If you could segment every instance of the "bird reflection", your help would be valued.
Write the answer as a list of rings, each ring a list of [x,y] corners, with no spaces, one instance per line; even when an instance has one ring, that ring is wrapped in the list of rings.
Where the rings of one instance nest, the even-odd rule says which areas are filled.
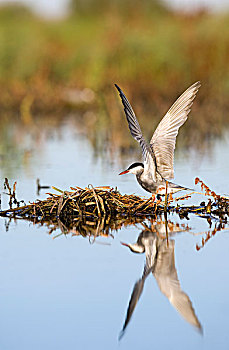
[[[169,223],[160,221],[161,222],[152,223],[149,228],[146,224],[139,236],[136,243],[132,244],[121,243],[135,253],[145,253],[146,260],[142,276],[135,284],[131,296],[128,307],[124,324],[119,336],[119,340],[121,339],[131,318],[133,313],[142,293],[145,281],[151,272],[156,280],[160,290],[168,299],[170,303],[186,321],[202,332],[202,327],[196,315],[189,297],[181,288],[175,265],[175,257],[174,252],[175,246],[175,242],[172,238],[166,239],[165,232],[170,237],[176,233],[189,230],[189,227],[181,227],[170,222]]]

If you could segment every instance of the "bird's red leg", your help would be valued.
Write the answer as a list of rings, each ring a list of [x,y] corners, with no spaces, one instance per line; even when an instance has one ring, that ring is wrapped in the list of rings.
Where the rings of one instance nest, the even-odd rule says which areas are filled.
[[[169,196],[168,200],[169,198],[169,201],[173,201],[172,193],[170,193]]]

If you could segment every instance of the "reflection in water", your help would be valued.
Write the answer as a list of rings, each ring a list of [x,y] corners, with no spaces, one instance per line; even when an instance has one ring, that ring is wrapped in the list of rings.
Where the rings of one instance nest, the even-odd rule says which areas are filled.
[[[76,236],[87,237],[90,243],[95,242],[96,238],[101,237],[109,237],[114,238],[113,232],[117,232],[119,230],[123,227],[126,227],[141,223],[146,219],[144,216],[140,217],[132,217],[128,218],[124,217],[103,217],[95,219],[91,218],[79,217],[60,217],[56,216],[51,220],[40,219],[36,217],[32,218],[7,217],[7,219],[5,222],[6,231],[10,230],[10,226],[12,222],[16,222],[18,220],[24,220],[40,226],[41,227],[43,226],[47,228],[49,235],[53,234],[53,238],[59,237],[63,235],[71,235],[74,237]]]
[[[226,230],[227,232],[228,228],[224,222],[223,224],[221,219],[218,223],[218,221],[215,222],[214,227],[215,228],[211,228],[212,227],[211,218],[208,218],[208,223],[209,223],[211,230],[201,232],[198,234],[202,236],[201,244],[196,244],[196,250],[198,251],[203,248],[204,248],[206,244],[210,239],[214,237],[217,232]]]
[[[124,125],[123,117],[120,112],[120,109],[116,107],[116,111],[108,115],[100,112],[84,111],[77,112],[73,115],[46,115],[32,116],[29,123],[16,115],[10,115],[0,120],[0,163],[3,176],[13,177],[18,176],[18,172],[21,168],[28,169],[33,163],[37,153],[39,154],[39,162],[45,154],[45,147],[50,140],[55,140],[60,141],[65,136],[67,131],[71,131],[76,139],[84,136],[89,142],[92,147],[94,158],[98,157],[105,156],[106,162],[117,158],[117,152],[120,156],[120,162],[124,155],[134,152],[137,157],[138,148],[136,144],[130,139],[127,127],[120,128],[120,125]],[[179,145],[179,149],[189,147],[198,149],[198,154],[205,154],[205,150],[209,154],[213,144],[213,138],[209,138],[209,132],[206,131],[206,125],[201,129],[197,128],[193,120],[195,113],[192,117],[192,122],[179,137],[178,141]],[[155,127],[159,120],[155,117],[152,118],[152,113],[147,113],[145,117],[141,118],[142,126],[142,130],[147,130],[148,122],[152,123],[152,128]],[[217,127],[219,134],[223,133],[220,129],[223,124]],[[107,127],[112,124],[112,128]],[[197,115],[199,123],[200,118]]]
[[[135,284],[131,295],[124,325],[120,334],[119,339],[121,339],[130,320],[137,304],[142,293],[145,281],[151,272],[156,280],[161,292],[166,296],[171,304],[187,322],[194,326],[202,332],[202,327],[196,315],[193,307],[188,295],[182,291],[175,266],[175,258],[174,253],[175,245],[175,241],[171,239],[167,240],[165,236],[166,230],[169,236],[190,229],[188,228],[182,228],[170,222],[168,224],[168,228],[161,220],[160,222],[156,222],[149,227],[146,227],[140,234],[136,243],[132,244],[121,243],[130,248],[131,251],[135,253],[145,253],[146,260],[142,276]]]
[[[126,318],[120,336],[120,340],[125,332],[126,328],[130,321],[143,290],[145,281],[152,272],[155,279],[162,294],[164,294],[171,304],[186,321],[202,332],[202,327],[197,317],[189,297],[181,288],[175,264],[175,241],[172,236],[182,232],[188,232],[193,235],[207,235],[206,231],[198,233],[193,233],[187,224],[178,224],[168,221],[166,225],[159,215],[156,220],[148,217],[132,217],[127,219],[126,217],[117,217],[113,218],[104,217],[95,220],[81,217],[60,217],[56,216],[52,221],[33,219],[33,223],[38,225],[47,227],[50,235],[57,231],[57,234],[52,238],[57,238],[61,235],[81,236],[88,238],[90,243],[96,242],[101,243],[98,237],[114,238],[114,234],[123,227],[132,226],[136,228],[136,224],[143,226],[143,229],[139,235],[136,243],[131,244],[121,243],[128,246],[131,251],[135,253],[145,253],[145,265],[142,275],[134,285],[126,315]],[[213,226],[212,231],[208,231],[208,235],[214,236],[215,232],[226,229],[225,225],[221,223],[214,226],[208,216],[205,215],[202,220]],[[10,229],[10,223],[21,219],[11,218],[5,222],[6,231]],[[102,244],[108,244],[103,241]]]
[[[157,218],[146,215],[133,216],[119,215],[112,216],[108,215],[100,217],[61,215],[56,215],[46,218],[42,216],[35,216],[25,217],[15,216],[10,213],[3,211],[0,214],[7,218],[5,222],[6,231],[8,231],[12,222],[16,222],[18,220],[24,220],[40,226],[46,227],[49,235],[54,234],[53,238],[56,238],[62,235],[82,236],[88,238],[90,243],[93,243],[99,237],[109,237],[114,238],[113,233],[118,231],[123,227],[135,226],[136,224],[140,224],[144,227],[146,232],[156,232],[157,236],[162,239],[168,239],[167,234],[170,236],[179,232],[189,232],[195,236],[201,236],[201,244],[196,244],[196,250],[199,250],[204,247],[208,240],[215,236],[216,232],[228,230],[228,216],[223,217],[209,214],[200,215],[195,210],[190,212],[205,221],[209,226],[209,230],[194,233],[190,231],[189,226],[184,224],[175,224],[168,220],[166,227],[164,221],[160,218],[165,215],[162,213],[157,213]],[[136,244],[128,244],[122,243],[123,245],[127,245],[134,253],[141,253],[145,252],[145,246],[142,242],[142,237],[140,234]],[[184,210],[178,213],[181,220],[185,217]],[[150,227],[143,223],[147,220],[151,223]],[[212,220],[214,220],[214,225],[212,225]],[[11,210],[16,210],[16,208]]]
[[[202,327],[196,315],[189,297],[181,288],[175,264],[175,242],[171,237],[181,232],[190,232],[190,227],[183,224],[182,225],[169,221],[165,224],[159,216],[156,220],[148,219],[149,225],[145,224],[146,218],[132,218],[130,221],[125,218],[115,220],[115,218],[108,223],[105,217],[98,220],[84,220],[79,218],[70,223],[57,217],[55,221],[38,221],[34,220],[34,224],[44,225],[48,227],[48,233],[51,234],[58,229],[62,232],[52,238],[57,238],[62,235],[82,236],[87,237],[90,243],[97,242],[97,237],[107,237],[114,238],[113,233],[124,227],[131,226],[140,223],[144,228],[139,235],[136,243],[131,244],[121,243],[135,253],[145,253],[145,264],[142,276],[135,284],[132,292],[123,327],[119,338],[121,339],[137,305],[143,290],[146,278],[152,273],[157,283],[160,290],[168,299],[171,304],[187,322],[194,326],[201,332]],[[9,221],[4,223],[7,231],[11,222],[19,219],[9,218]]]

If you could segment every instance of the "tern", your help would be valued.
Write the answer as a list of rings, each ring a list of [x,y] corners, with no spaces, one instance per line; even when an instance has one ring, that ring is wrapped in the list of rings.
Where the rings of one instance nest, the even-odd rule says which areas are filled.
[[[151,139],[150,144],[147,143],[144,138],[138,121],[134,112],[127,98],[119,86],[115,84],[120,96],[131,134],[139,143],[141,147],[144,161],[144,164],[140,162],[136,162],[130,165],[127,170],[121,172],[119,175],[130,173],[136,175],[137,181],[143,189],[153,194],[166,195],[166,181],[167,183],[167,194],[172,194],[182,190],[190,190],[189,188],[178,185],[167,180],[174,179],[174,171],[173,167],[174,155],[177,134],[179,129],[184,123],[186,121],[195,97],[201,85],[200,82],[196,82],[185,91],[175,102],[159,123]]]
[[[119,336],[119,341],[123,336],[127,326],[134,312],[136,306],[142,294],[145,282],[148,276],[152,273],[157,283],[160,290],[166,297],[172,305],[184,319],[202,333],[202,327],[197,317],[191,301],[189,297],[182,289],[179,280],[175,263],[175,241],[169,237],[169,245],[165,238],[159,238],[163,232],[164,236],[166,231],[165,226],[167,224],[159,223],[159,227],[157,223],[147,229],[142,231],[139,236],[136,243],[132,244],[120,243],[125,246],[126,246],[134,253],[145,253],[146,260],[142,276],[135,284],[131,296],[128,307],[124,324]],[[185,232],[186,228],[170,223],[170,230],[168,226],[169,235],[173,235],[179,232]],[[160,229],[160,233],[158,232],[158,228]]]

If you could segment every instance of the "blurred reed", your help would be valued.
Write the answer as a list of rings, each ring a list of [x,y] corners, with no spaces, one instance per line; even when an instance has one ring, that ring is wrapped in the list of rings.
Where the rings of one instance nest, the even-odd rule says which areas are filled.
[[[171,11],[160,1],[126,1],[82,0],[71,2],[69,16],[63,19],[50,21],[35,17],[28,9],[18,5],[1,5],[0,13],[0,124],[7,119],[15,118],[15,113],[19,114],[23,123],[32,124],[33,115],[63,114],[71,110],[80,111],[77,116],[84,125],[87,134],[96,149],[100,149],[108,138],[115,149],[119,149],[123,153],[134,148],[135,144],[129,136],[127,128],[120,128],[123,117],[119,102],[112,84],[117,82],[124,90],[140,119],[145,135],[150,137],[154,128],[176,98],[192,83],[200,79],[203,84],[193,107],[192,121],[185,124],[180,140],[185,146],[200,147],[205,139],[208,144],[213,137],[219,137],[228,124],[229,66],[229,13],[211,14],[203,11],[187,14]]]

